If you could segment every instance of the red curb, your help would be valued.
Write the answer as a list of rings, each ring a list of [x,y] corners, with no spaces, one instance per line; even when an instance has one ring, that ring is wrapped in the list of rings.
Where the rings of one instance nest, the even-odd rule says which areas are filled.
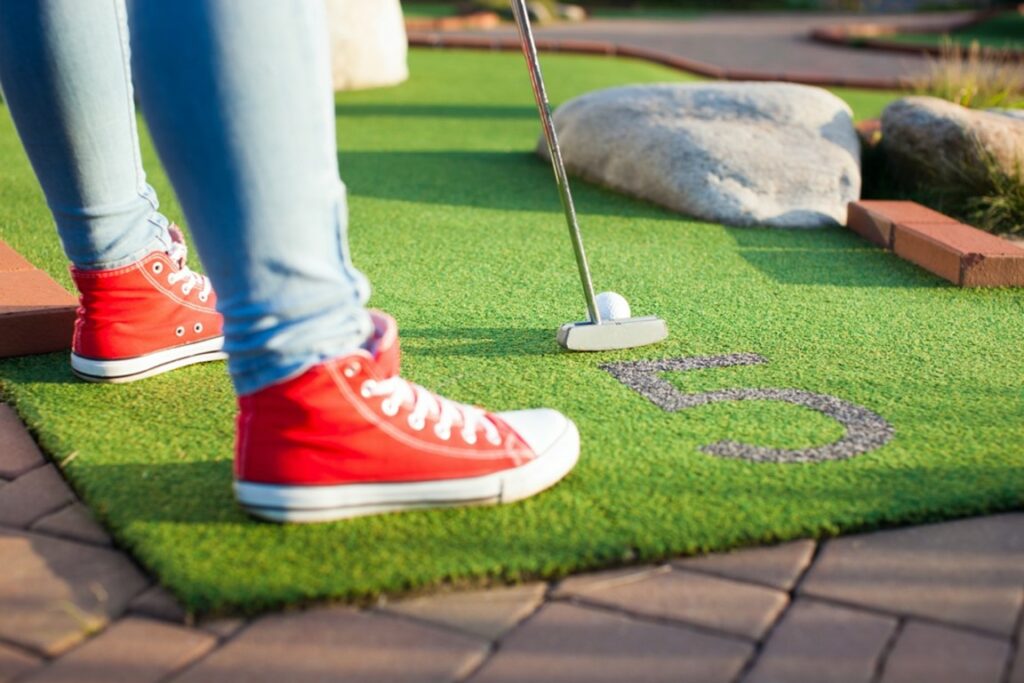
[[[0,357],[6,357],[51,352],[68,349],[71,343],[77,300],[44,272],[36,268],[0,239]]]
[[[831,77],[825,74],[809,73],[769,73],[741,70],[729,70],[707,63],[656,50],[609,42],[537,39],[536,43],[538,50],[555,52],[619,56],[640,59],[678,70],[713,79],[741,81],[781,81],[816,86],[839,86],[883,90],[901,90],[905,85],[900,79]],[[483,38],[464,36],[444,36],[436,33],[409,33],[408,46],[450,49],[481,49],[495,51],[521,51],[521,46],[517,39],[503,38]]]
[[[469,29],[488,29],[500,26],[501,18],[496,12],[481,11],[462,15],[443,17],[434,19],[428,18],[408,18],[404,20],[406,31],[445,31]]]
[[[918,223],[958,223],[955,220],[929,208],[912,201],[864,200],[849,203],[847,227],[875,244],[887,248],[891,248],[893,227],[897,222],[910,225]]]
[[[957,221],[945,215],[916,203],[907,201],[860,201],[849,204],[848,227],[873,243],[891,250],[897,255],[961,287],[1024,287],[1024,249],[1009,241]]]
[[[1001,14],[1006,10],[988,10],[974,13],[972,17],[963,21],[910,26],[902,25],[884,25],[867,23],[848,26],[829,25],[813,29],[810,34],[812,40],[827,44],[848,47],[861,47],[904,54],[924,54],[934,57],[942,56],[942,48],[926,45],[914,45],[887,40],[885,36],[901,33],[945,33],[970,27]],[[1024,51],[1008,49],[997,49],[993,52],[1017,61],[1024,61]]]
[[[1024,250],[1000,238],[960,223],[926,223],[908,224],[896,223],[893,232],[893,251],[898,255],[962,287],[1024,287]]]

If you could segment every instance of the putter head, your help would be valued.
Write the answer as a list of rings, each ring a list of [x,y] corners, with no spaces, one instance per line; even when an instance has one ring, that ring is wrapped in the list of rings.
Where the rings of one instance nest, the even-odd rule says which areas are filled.
[[[669,333],[666,322],[658,317],[650,316],[615,320],[605,320],[598,324],[587,321],[564,324],[558,331],[557,340],[562,347],[572,351],[602,351],[632,348],[656,343],[665,339]]]

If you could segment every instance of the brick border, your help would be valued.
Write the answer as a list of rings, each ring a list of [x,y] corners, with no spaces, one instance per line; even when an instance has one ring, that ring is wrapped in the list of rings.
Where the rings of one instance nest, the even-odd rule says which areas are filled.
[[[674,55],[664,51],[602,41],[562,40],[539,38],[535,41],[539,51],[626,57],[640,59],[681,71],[720,80],[751,81],[782,81],[815,86],[847,87],[883,90],[901,90],[908,85],[903,79],[887,78],[838,77],[820,73],[783,72],[767,73],[735,69],[726,69],[704,62]],[[470,49],[490,51],[521,51],[521,46],[517,38],[461,36],[444,36],[434,32],[410,32],[408,36],[408,46],[450,49]]]
[[[911,201],[864,200],[849,203],[847,227],[871,242],[961,287],[1024,287],[1024,249],[1009,241],[960,222],[943,214]]]
[[[0,239],[0,358],[65,350],[71,346],[74,319],[78,302],[76,298],[65,290],[45,272],[36,268],[5,242]]]
[[[407,31],[451,31],[467,29],[487,29],[497,27],[501,22],[501,18],[496,12],[486,11],[478,11],[465,14],[435,18],[405,18],[404,22]]]
[[[817,42],[846,47],[865,48],[903,54],[926,55],[937,58],[943,54],[941,48],[928,45],[913,45],[886,39],[886,36],[902,33],[945,33],[970,27],[994,17],[1015,10],[988,10],[974,13],[970,18],[961,21],[912,26],[902,25],[888,25],[868,23],[845,26],[837,25],[822,26],[811,31],[810,37]],[[1015,61],[1024,61],[1024,50],[1003,49],[994,51]],[[982,49],[982,59],[991,54]]]

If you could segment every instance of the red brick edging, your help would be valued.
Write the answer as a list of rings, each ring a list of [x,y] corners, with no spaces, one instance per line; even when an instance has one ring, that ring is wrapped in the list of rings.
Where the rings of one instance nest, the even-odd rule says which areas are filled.
[[[406,18],[404,22],[407,31],[446,31],[468,29],[487,29],[497,27],[501,22],[501,18],[497,13],[488,11],[480,11],[466,14],[436,18]]]
[[[77,300],[44,272],[36,268],[7,244],[0,239],[0,357],[6,357],[63,350],[70,347]]]
[[[539,50],[569,53],[627,57],[641,59],[679,70],[715,79],[749,81],[782,81],[817,86],[840,86],[871,89],[892,90],[902,89],[906,85],[900,79],[886,78],[837,77],[819,73],[782,72],[776,73],[766,73],[734,69],[726,69],[707,63],[682,57],[663,51],[602,41],[559,40],[539,38],[535,41]],[[437,33],[409,33],[408,40],[410,46],[457,49],[470,49],[496,51],[518,51],[522,48],[517,38],[457,36],[444,36]]]
[[[942,49],[936,46],[908,44],[886,39],[887,36],[903,33],[945,33],[964,29],[1003,13],[1006,10],[988,10],[974,13],[970,18],[961,21],[911,26],[889,25],[867,23],[847,26],[835,25],[824,26],[814,29],[810,34],[812,39],[818,42],[847,47],[853,46],[906,54],[926,54],[936,58],[942,55]],[[982,51],[982,56],[997,55],[1019,61],[1024,61],[1024,51],[1008,49],[990,51]]]
[[[1024,249],[1006,240],[957,221],[938,212],[911,201],[866,200],[850,203],[847,227],[873,243],[891,250],[897,255],[961,287],[1024,287]]]

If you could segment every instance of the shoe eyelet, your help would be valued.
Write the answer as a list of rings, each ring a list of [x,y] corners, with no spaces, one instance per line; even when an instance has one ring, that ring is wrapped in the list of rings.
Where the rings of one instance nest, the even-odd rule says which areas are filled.
[[[469,434],[461,433],[462,438],[464,442],[468,445],[475,445],[477,442],[477,437],[475,433]]]
[[[372,395],[372,391],[375,385],[374,380],[367,380],[361,385],[360,389],[360,393],[363,398],[370,398]]]
[[[421,431],[425,426],[425,421],[422,417],[417,420],[413,420],[411,414],[407,421],[409,427],[416,431]]]
[[[195,333],[197,334],[202,333],[203,329],[203,327],[202,323],[196,322],[193,328]]]
[[[185,332],[185,328],[183,326],[179,326],[175,331],[176,337],[180,337],[184,336]]]
[[[451,435],[450,429],[440,429],[439,426],[435,426],[434,430],[433,430],[436,437],[444,441],[448,441],[450,439]]]
[[[199,301],[203,303],[207,302],[209,297],[208,294],[205,294],[201,293],[198,297]]]
[[[352,362],[344,368],[343,373],[346,377],[350,378],[355,376],[361,369],[361,365],[357,362]]]
[[[183,296],[187,297],[191,294],[192,288],[183,286],[181,290]]]
[[[381,404],[381,410],[383,414],[389,417],[392,417],[398,414],[399,406],[388,399],[385,399]]]
[[[155,261],[152,266],[152,271],[156,274],[160,275],[163,271],[163,264],[159,261]]]

